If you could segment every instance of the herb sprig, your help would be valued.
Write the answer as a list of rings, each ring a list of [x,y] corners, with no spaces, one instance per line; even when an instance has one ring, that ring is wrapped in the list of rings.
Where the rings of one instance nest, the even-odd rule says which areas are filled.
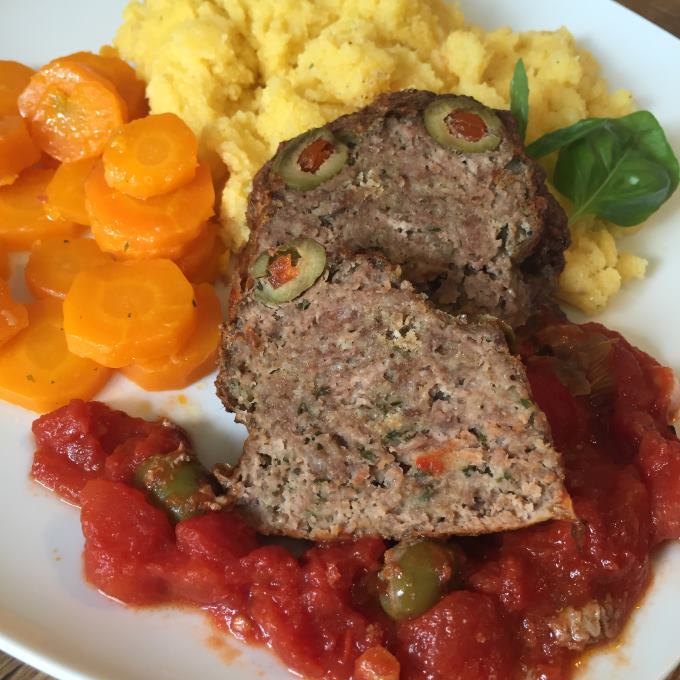
[[[588,118],[567,127],[548,133],[526,147],[527,154],[537,159],[553,152],[558,152],[553,178],[553,185],[573,203],[570,224],[588,214],[593,214],[623,227],[634,226],[644,221],[669,199],[680,183],[680,165],[657,119],[649,111],[639,111],[620,118]],[[518,60],[511,84],[511,111],[516,118],[521,134],[525,131],[528,118],[528,82],[523,62]]]

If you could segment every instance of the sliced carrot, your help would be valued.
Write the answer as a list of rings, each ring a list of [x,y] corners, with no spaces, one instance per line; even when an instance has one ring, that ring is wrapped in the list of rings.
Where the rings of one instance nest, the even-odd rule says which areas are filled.
[[[0,187],[0,236],[9,250],[28,250],[35,240],[53,237],[71,238],[82,229],[72,222],[63,220],[52,220],[45,214],[44,207],[46,200],[47,186],[54,174],[54,170],[29,168],[10,186]]]
[[[5,242],[0,241],[0,279],[8,279],[10,275],[11,271],[9,258],[8,251],[4,243]]]
[[[50,239],[38,241],[33,246],[25,270],[25,277],[28,287],[36,297],[55,297],[64,299],[78,273],[104,265],[112,263],[111,256],[101,251],[94,240],[89,238],[75,238],[73,239]]]
[[[21,114],[28,121],[31,135],[41,149],[62,162],[70,162],[99,155],[112,132],[128,120],[126,104],[110,81],[79,62],[67,59],[57,59],[42,67],[31,79],[29,84],[19,97],[18,103]]]
[[[16,61],[0,60],[0,116],[18,114],[17,98],[28,84],[34,72],[32,69]]]
[[[216,366],[222,316],[219,300],[212,285],[204,283],[195,287],[196,315],[196,328],[184,345],[174,354],[143,362],[136,363],[121,369],[123,374],[142,388],[151,391],[182,389],[211,372]]]
[[[225,255],[226,249],[218,233],[218,226],[210,220],[204,226],[198,236],[188,244],[180,257],[175,260],[176,263],[191,283],[195,284],[207,282],[212,283],[217,279],[221,272],[223,259]]]
[[[39,301],[28,306],[29,325],[0,349],[0,398],[35,411],[46,412],[66,404],[73,398],[90,399],[99,391],[111,376],[110,370],[90,360],[76,356],[68,350],[66,342],[61,301],[49,299]]]
[[[3,345],[28,325],[28,314],[25,305],[15,302],[10,293],[9,284],[5,281],[0,279],[0,345]]]
[[[120,367],[172,354],[180,350],[195,328],[196,320],[192,287],[176,265],[168,260],[151,260],[142,262],[119,262],[82,272],[77,275],[64,301],[64,322],[69,349],[80,356],[87,357],[111,367]]]
[[[148,107],[146,99],[146,85],[142,80],[138,79],[133,68],[128,63],[121,59],[113,48],[106,50],[102,48],[99,55],[91,52],[78,52],[62,58],[83,64],[111,82],[126,103],[129,120],[135,119],[147,115]]]
[[[168,193],[188,183],[195,176],[197,165],[197,139],[193,132],[179,117],[172,113],[162,113],[132,121],[114,132],[103,152],[103,160],[107,184],[117,190],[136,198],[144,199]]]
[[[0,186],[11,184],[15,181],[21,171],[38,162],[41,157],[41,152],[31,138],[26,125],[22,118],[16,114],[9,116],[0,116]]]
[[[53,219],[66,219],[89,227],[89,216],[86,208],[85,193],[85,181],[91,172],[94,165],[95,159],[89,158],[69,163],[63,163],[57,168],[54,176],[47,187],[47,202],[45,206],[46,213]]]
[[[106,183],[103,165],[99,161],[95,166],[85,185],[87,204],[93,234],[101,249],[124,259],[155,258],[162,257],[173,259],[180,256],[185,246],[199,234],[202,224],[213,214],[214,192],[209,169],[205,164],[199,165],[194,179],[188,184],[168,194],[143,200],[134,198],[113,189]]]

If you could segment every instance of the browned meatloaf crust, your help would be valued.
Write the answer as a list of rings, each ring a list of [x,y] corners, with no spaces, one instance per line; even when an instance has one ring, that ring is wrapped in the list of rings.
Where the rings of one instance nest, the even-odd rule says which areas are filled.
[[[378,255],[332,256],[322,277],[294,301],[270,308],[254,299],[252,287],[240,302],[237,318],[224,331],[217,387],[220,398],[250,432],[240,461],[232,471],[217,473],[227,492],[261,532],[320,540],[346,535],[378,534],[388,539],[456,534],[475,534],[512,529],[556,517],[571,518],[571,504],[563,487],[559,455],[552,447],[546,418],[532,401],[522,364],[510,352],[496,323],[449,316],[400,279],[400,270]]]
[[[525,154],[511,113],[495,110],[503,124],[501,145],[494,151],[464,153],[442,147],[430,137],[423,122],[423,110],[438,96],[428,91],[407,90],[380,96],[372,105],[329,123],[326,127],[349,146],[349,161],[339,173],[313,190],[301,191],[288,187],[274,169],[275,159],[285,152],[289,143],[281,144],[275,157],[256,174],[248,207],[250,241],[240,257],[238,272],[243,276],[254,256],[263,250],[303,234],[331,248],[344,247],[357,251],[375,248],[403,268],[404,276],[446,311],[471,313],[488,312],[517,326],[526,320],[535,298],[550,293],[564,264],[563,253],[569,242],[565,213],[546,189],[544,171]]]

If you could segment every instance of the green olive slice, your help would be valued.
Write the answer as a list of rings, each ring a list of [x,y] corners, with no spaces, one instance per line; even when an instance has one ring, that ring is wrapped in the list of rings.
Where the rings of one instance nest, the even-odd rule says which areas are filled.
[[[502,123],[495,113],[469,97],[457,96],[441,96],[430,103],[424,112],[424,124],[431,137],[443,147],[463,152],[478,152],[491,151],[499,147],[502,137]]]
[[[313,189],[334,176],[346,165],[348,157],[348,148],[327,129],[321,128],[309,131],[291,141],[274,161],[273,170],[280,175],[286,184],[291,188],[303,191]]]
[[[380,602],[385,612],[396,621],[418,616],[432,607],[458,580],[460,567],[460,557],[454,548],[431,540],[422,540],[417,542],[401,543],[387,551],[384,558],[384,565],[378,576],[381,583]]]
[[[297,238],[273,251],[266,251],[260,254],[248,271],[256,279],[254,297],[262,302],[277,304],[291,301],[313,285],[323,272],[326,264],[326,254],[323,246],[311,238]]]
[[[135,470],[134,477],[136,486],[146,490],[155,504],[167,511],[175,521],[181,521],[200,513],[205,509],[205,503],[214,500],[214,493],[207,472],[199,462],[185,454],[166,454],[152,456],[143,461]]]

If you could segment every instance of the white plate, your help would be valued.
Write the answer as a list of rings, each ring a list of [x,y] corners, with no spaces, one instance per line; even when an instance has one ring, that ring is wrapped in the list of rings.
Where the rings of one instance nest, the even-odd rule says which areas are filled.
[[[265,650],[247,649],[229,638],[218,651],[209,642],[213,632],[200,615],[175,610],[133,611],[108,600],[82,581],[80,557],[82,542],[77,512],[27,480],[32,452],[30,426],[34,414],[0,403],[0,432],[5,443],[2,455],[0,545],[0,648],[61,679],[90,678],[140,680],[220,677],[229,680],[258,676],[284,680],[290,677]],[[661,121],[677,153],[680,149],[680,91],[677,86],[677,68],[680,63],[680,41],[609,0],[512,0],[462,0],[466,17],[488,29],[510,24],[515,30],[554,29],[565,24],[602,63],[612,86],[632,88],[640,108],[650,108]],[[680,316],[676,307],[680,285],[680,195],[679,191],[642,232],[626,241],[625,246],[650,258],[650,274],[644,282],[629,284],[601,320],[676,369],[680,369]],[[111,39],[120,20],[123,0],[0,0],[0,58],[20,60],[36,66],[58,55],[82,49],[95,49]],[[667,546],[656,559],[654,582],[617,648],[591,656],[578,675],[579,680],[614,678],[621,680],[661,680],[680,656],[677,631],[680,625],[680,545]],[[185,392],[189,402],[184,406],[171,392],[153,396],[137,390],[121,378],[108,386],[101,399],[139,415],[166,414],[188,428],[205,457],[237,456],[244,432],[223,413],[209,378]]]

